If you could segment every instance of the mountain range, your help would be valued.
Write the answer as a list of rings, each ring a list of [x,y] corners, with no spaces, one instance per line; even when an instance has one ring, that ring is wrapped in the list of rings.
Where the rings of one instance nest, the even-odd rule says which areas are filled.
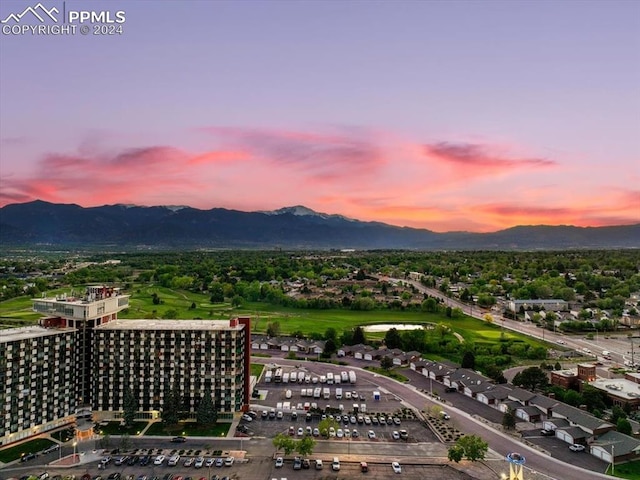
[[[63,247],[84,248],[102,247],[124,249],[154,248],[159,249],[233,248],[266,249],[274,248],[295,249],[336,249],[513,250],[592,248],[597,249],[640,248],[640,223],[634,225],[601,227],[551,226],[519,226],[490,233],[451,232],[439,233],[428,230],[395,226],[378,222],[365,222],[337,215],[319,213],[302,206],[288,207],[273,211],[247,212],[218,208],[202,210],[184,206],[161,206],[109,205],[86,208],[73,204],[55,204],[37,200],[32,202],[6,205],[0,209],[0,243],[4,246],[36,247],[46,245]]]

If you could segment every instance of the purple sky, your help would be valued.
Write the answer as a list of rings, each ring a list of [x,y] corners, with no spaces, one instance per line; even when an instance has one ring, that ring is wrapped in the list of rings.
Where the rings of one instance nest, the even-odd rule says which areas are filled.
[[[520,224],[612,225],[640,222],[640,1],[588,1],[379,2],[163,1],[66,1],[65,9],[125,10],[122,36],[58,36],[2,35],[0,42],[0,205],[37,199],[90,206],[110,203],[163,204],[262,210],[302,204],[319,211],[437,230],[489,231]],[[0,19],[38,2],[0,1]],[[62,8],[62,2],[42,0],[42,6]]]

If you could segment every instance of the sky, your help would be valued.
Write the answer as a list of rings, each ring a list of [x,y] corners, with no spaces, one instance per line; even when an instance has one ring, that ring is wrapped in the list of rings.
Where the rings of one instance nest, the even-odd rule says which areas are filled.
[[[559,225],[598,226],[640,223],[640,2],[635,0],[574,1],[197,1],[39,0],[47,12],[56,7],[62,16],[78,11],[109,12],[95,23],[60,22],[76,28],[75,34],[21,34],[22,26],[55,25],[52,20],[39,21],[31,12],[11,19],[39,1],[1,1],[2,37],[0,41],[0,206],[36,200],[94,206],[109,204],[172,205],[254,211],[301,205],[321,212],[437,231],[494,231],[517,225]],[[125,23],[108,23],[121,10]]]

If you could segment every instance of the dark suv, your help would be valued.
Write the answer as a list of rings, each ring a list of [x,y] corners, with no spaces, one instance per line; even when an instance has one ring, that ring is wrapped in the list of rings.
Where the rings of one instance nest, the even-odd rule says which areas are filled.
[[[179,436],[172,438],[171,442],[176,443],[182,443],[186,442],[186,438],[182,436]]]

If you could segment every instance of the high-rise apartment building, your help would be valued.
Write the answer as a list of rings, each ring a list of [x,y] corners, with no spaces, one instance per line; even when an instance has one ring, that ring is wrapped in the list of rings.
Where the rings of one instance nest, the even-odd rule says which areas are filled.
[[[118,319],[116,314],[129,306],[129,296],[120,293],[119,289],[103,286],[89,286],[82,296],[62,295],[50,298],[45,297],[33,301],[33,309],[37,312],[50,316],[43,321],[43,326],[58,327],[69,327],[77,329],[76,342],[74,350],[77,385],[75,391],[79,405],[91,406],[91,367],[93,336],[93,331],[96,326]]]
[[[123,410],[125,392],[130,389],[138,403],[138,410],[152,418],[159,416],[164,402],[172,389],[178,391],[183,404],[183,411],[194,417],[202,396],[209,391],[217,411],[221,414],[230,414],[240,410],[249,403],[249,393],[245,381],[249,376],[249,363],[245,357],[250,345],[248,319],[225,320],[119,320],[96,327],[94,331],[93,382],[93,409],[99,414]]]
[[[129,297],[112,288],[95,286],[88,288],[84,295],[34,299],[33,306],[35,311],[45,314],[40,326],[0,330],[0,426],[0,445],[8,444],[75,421],[76,412],[90,408],[100,419],[121,418],[124,405],[124,393],[130,388],[138,402],[138,417],[161,418],[165,398],[172,389],[178,392],[182,403],[181,410],[189,416],[194,416],[203,395],[210,390],[214,405],[222,417],[247,408],[250,400],[250,319],[210,320],[118,320],[117,313],[129,306]]]
[[[78,330],[69,327],[52,329],[39,326],[5,329],[0,332],[0,445],[11,443],[64,425],[73,421],[77,405],[76,400],[76,368],[74,354]]]

